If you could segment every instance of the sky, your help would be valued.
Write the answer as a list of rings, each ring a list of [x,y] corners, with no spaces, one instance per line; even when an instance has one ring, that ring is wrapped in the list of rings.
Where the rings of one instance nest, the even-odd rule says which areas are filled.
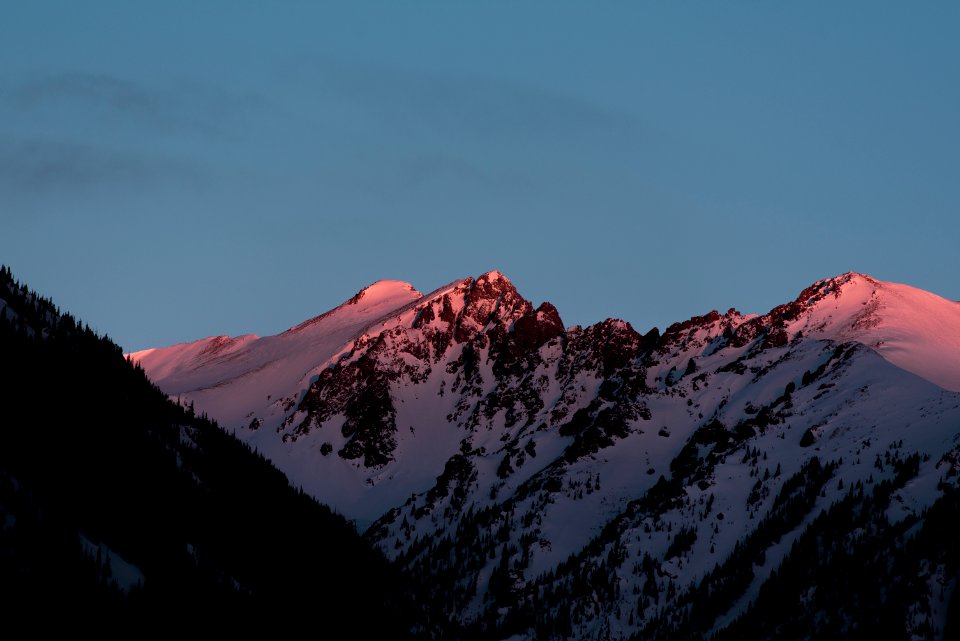
[[[16,2],[0,1],[0,260],[28,284],[131,351],[222,334],[274,334],[333,307],[376,279],[405,279],[424,293],[457,279],[498,268],[535,304],[549,299],[569,326],[622,317],[642,332],[715,309],[763,313],[817,280],[853,270],[960,299],[960,37],[960,2],[826,2],[296,2]]]

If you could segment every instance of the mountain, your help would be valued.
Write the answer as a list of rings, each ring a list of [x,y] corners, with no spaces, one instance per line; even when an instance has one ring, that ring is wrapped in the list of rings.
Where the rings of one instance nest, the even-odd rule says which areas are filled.
[[[362,638],[405,638],[417,621],[400,574],[383,556],[370,548],[345,519],[298,490],[268,462],[206,418],[170,401],[115,345],[18,282],[5,267],[0,270],[0,542],[0,595],[5,629],[56,630],[65,625],[77,630],[110,634],[111,630],[199,631],[288,633],[305,627],[334,636],[355,634]]]
[[[532,305],[497,271],[421,294],[405,283],[381,280],[333,310],[273,337],[219,337],[130,355],[167,394],[204,411],[275,464],[310,495],[331,504],[363,528],[365,537],[421,581],[432,612],[460,623],[459,638],[604,639],[859,637],[940,638],[957,607],[954,590],[960,564],[955,543],[939,532],[957,513],[955,491],[960,448],[960,303],[853,272],[818,282],[764,315],[713,312],[641,334],[624,321],[610,319],[588,327],[566,327],[552,304]]]

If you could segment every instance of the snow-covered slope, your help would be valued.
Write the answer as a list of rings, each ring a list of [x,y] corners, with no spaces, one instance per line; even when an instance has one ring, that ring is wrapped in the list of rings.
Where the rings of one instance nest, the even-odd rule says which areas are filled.
[[[251,334],[237,337],[217,336],[164,348],[143,350],[128,355],[144,368],[161,388],[172,396],[190,398],[197,407],[227,426],[236,427],[250,420],[251,412],[261,413],[271,402],[306,388],[317,371],[325,366],[366,328],[423,296],[411,285],[402,281],[384,280],[368,286],[337,308],[302,323],[278,335],[261,338]]]
[[[839,341],[856,341],[871,347],[893,364],[951,391],[960,391],[960,308],[960,302],[950,301],[929,292],[905,285],[879,281],[862,274],[848,273],[838,278],[821,281],[800,296],[809,309],[798,322],[789,324],[790,330],[802,331],[809,337]]]
[[[766,558],[722,605],[711,604],[698,632],[722,628],[746,612],[771,574],[820,513],[856,487],[896,480],[889,520],[916,519],[941,496],[960,426],[960,305],[920,290],[852,273],[815,283],[793,301],[760,316],[714,312],[641,335],[626,322],[610,319],[589,327],[564,327],[557,310],[547,302],[535,308],[497,271],[420,296],[407,284],[388,283],[276,338],[213,339],[133,355],[169,395],[194,403],[270,458],[292,481],[357,521],[374,541],[416,575],[430,577],[439,609],[484,631],[511,631],[528,638],[675,635],[701,612],[695,586],[710,581],[714,565],[735,563],[749,549]]]

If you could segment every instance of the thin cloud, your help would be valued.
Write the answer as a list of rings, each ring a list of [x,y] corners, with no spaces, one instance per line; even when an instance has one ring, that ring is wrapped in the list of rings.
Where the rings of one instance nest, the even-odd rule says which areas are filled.
[[[445,188],[471,189],[473,193],[525,195],[551,181],[557,166],[575,167],[580,160],[618,149],[635,147],[643,131],[636,118],[581,98],[492,77],[419,72],[353,61],[313,58],[289,63],[287,76],[292,95],[301,96],[311,110],[299,113],[306,128],[318,127],[312,121],[318,113],[336,114],[335,118],[318,124],[328,130],[329,139],[351,141],[341,165],[362,164],[366,171],[347,173],[337,184],[360,184],[364,192],[387,196],[433,192]],[[550,149],[552,167],[527,162],[543,156],[542,149]],[[335,167],[326,170],[340,175]]]
[[[65,71],[16,80],[6,78],[0,85],[0,102],[7,107],[26,113],[34,113],[48,109],[77,109],[75,116],[114,119],[119,116],[129,123],[169,132],[180,130],[192,133],[206,133],[214,135],[222,131],[223,120],[242,115],[262,105],[264,101],[261,96],[251,93],[232,93],[193,83],[182,83],[174,87],[152,87],[111,75],[73,71]]]
[[[12,85],[6,92],[12,102],[20,108],[31,109],[53,103],[61,104],[77,100],[107,105],[116,110],[149,116],[155,115],[162,101],[156,92],[151,92],[132,82],[105,75],[74,72],[67,72],[57,74],[45,75]]]
[[[629,116],[576,97],[488,77],[429,74],[362,64],[326,60],[309,70],[310,76],[329,97],[344,99],[368,111],[392,126],[412,125],[475,136],[557,136],[623,134],[637,130],[637,123]]]
[[[0,136],[0,202],[17,203],[49,197],[87,193],[103,189],[138,188],[172,185],[200,188],[205,180],[205,173],[192,164],[176,159],[150,156],[128,151],[112,149],[79,143],[37,138],[17,138]]]

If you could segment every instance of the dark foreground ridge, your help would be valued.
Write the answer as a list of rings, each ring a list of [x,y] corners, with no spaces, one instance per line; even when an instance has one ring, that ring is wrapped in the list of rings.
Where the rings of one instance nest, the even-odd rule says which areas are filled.
[[[310,629],[325,638],[405,639],[414,625],[408,593],[392,565],[360,539],[351,523],[289,485],[283,474],[210,420],[172,402],[123,356],[120,348],[14,280],[8,268],[0,270],[0,599],[5,628],[28,626],[37,631],[67,623],[79,630],[195,629],[198,624],[217,631]]]

